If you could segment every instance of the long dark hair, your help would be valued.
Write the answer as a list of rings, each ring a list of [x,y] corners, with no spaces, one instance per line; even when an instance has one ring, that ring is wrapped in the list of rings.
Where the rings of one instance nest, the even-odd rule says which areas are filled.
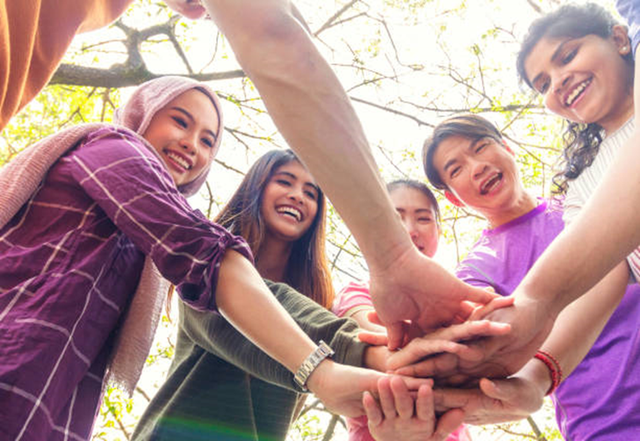
[[[245,238],[256,258],[266,233],[265,223],[260,210],[264,188],[278,168],[299,159],[291,150],[273,150],[266,153],[253,164],[238,188],[227,204],[214,220],[232,233]],[[334,294],[329,268],[325,252],[325,233],[326,203],[323,192],[319,190],[317,201],[318,209],[314,220],[308,231],[294,243],[285,271],[285,277],[283,281],[327,309],[332,305]]]
[[[525,69],[525,62],[533,49],[542,38],[579,38],[592,34],[605,39],[611,36],[613,27],[619,24],[609,12],[595,3],[589,3],[581,5],[568,4],[534,21],[531,25],[521,45],[517,60],[517,69],[520,80],[526,83],[529,87],[534,88],[527,76]],[[576,179],[584,170],[590,166],[598,153],[600,145],[604,137],[604,129],[596,123],[583,124],[566,120],[566,126],[563,139],[565,145],[562,156],[559,162],[560,170],[553,178],[554,192],[562,194],[567,191],[569,181]],[[630,70],[634,69],[632,51],[624,57]]]

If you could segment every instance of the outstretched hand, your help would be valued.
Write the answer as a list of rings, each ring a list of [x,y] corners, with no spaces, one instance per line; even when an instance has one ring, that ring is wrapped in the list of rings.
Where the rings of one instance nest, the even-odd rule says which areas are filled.
[[[441,329],[420,337],[414,338],[400,350],[389,355],[385,361],[385,370],[392,370],[407,366],[409,367],[403,371],[403,375],[408,375],[414,377],[425,377],[421,368],[423,363],[429,366],[432,360],[446,360],[446,357],[423,359],[441,353],[453,354],[462,360],[466,360],[470,362],[481,360],[484,355],[476,348],[463,342],[481,337],[503,335],[509,333],[511,328],[508,324],[493,322],[485,320],[478,321],[471,321]],[[360,340],[371,345],[387,345],[387,335],[368,332],[361,332],[359,336]],[[452,366],[457,366],[457,359],[453,358]]]
[[[307,386],[324,404],[327,409],[334,413],[350,417],[358,417],[365,413],[362,401],[362,395],[365,391],[377,395],[377,384],[380,379],[389,376],[373,370],[344,365],[326,359],[316,368],[309,378]],[[434,383],[429,379],[418,379],[402,377],[398,377],[409,391],[416,391],[423,385],[430,385]]]
[[[519,420],[527,417],[542,406],[545,393],[550,383],[545,367],[542,371],[543,377],[538,376],[534,366],[527,365],[515,375],[507,379],[491,381],[485,378],[480,380],[479,387],[472,389],[434,389],[434,400],[436,411],[442,412],[457,408],[463,409],[465,416],[465,422],[476,425],[492,424]]]
[[[420,386],[415,401],[401,377],[385,377],[378,380],[377,384],[379,396],[379,402],[369,393],[364,394],[362,402],[368,418],[368,425],[371,435],[378,441],[393,441],[397,440],[412,441],[442,441],[461,424],[465,414],[458,409],[449,411],[437,420],[434,411],[433,393],[431,386],[427,384]]]
[[[465,284],[434,261],[420,254],[416,247],[411,247],[384,269],[371,268],[371,294],[375,309],[388,331],[390,350],[401,346],[403,338],[403,321],[410,320],[425,332],[447,325],[464,321],[472,311],[472,306],[468,302],[483,304],[490,302],[496,295],[485,290]]]
[[[476,310],[469,320],[482,319],[505,323],[511,325],[511,332],[501,335],[490,336],[467,342],[466,345],[472,348],[475,358],[468,357],[463,358],[451,353],[439,355],[418,361],[405,367],[399,367],[409,360],[398,357],[389,363],[390,369],[398,369],[394,372],[401,375],[434,377],[439,384],[443,383],[457,385],[473,379],[488,378],[505,378],[515,373],[531,359],[550,331],[553,325],[554,317],[546,308],[537,302],[523,298],[497,298],[487,305]]]

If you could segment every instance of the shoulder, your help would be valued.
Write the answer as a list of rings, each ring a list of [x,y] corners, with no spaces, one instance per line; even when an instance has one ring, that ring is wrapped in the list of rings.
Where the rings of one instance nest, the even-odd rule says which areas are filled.
[[[88,168],[93,169],[103,166],[117,166],[130,169],[144,167],[150,167],[154,169],[161,169],[165,168],[155,153],[142,137],[127,129],[115,127],[105,127],[90,133],[80,142],[77,148],[70,152],[70,157],[75,158],[77,163],[84,163]]]

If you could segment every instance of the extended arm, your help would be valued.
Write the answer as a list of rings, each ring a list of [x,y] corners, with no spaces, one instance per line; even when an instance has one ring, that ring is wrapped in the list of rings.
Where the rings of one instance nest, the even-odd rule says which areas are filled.
[[[485,292],[468,287],[417,251],[406,234],[384,188],[361,125],[345,92],[329,65],[323,58],[298,20],[289,0],[204,0],[208,12],[229,41],[242,67],[257,87],[274,122],[292,148],[297,152],[334,204],[356,238],[371,269],[373,300],[383,321],[388,324],[404,319],[416,319],[426,328],[451,321],[459,311],[461,299],[486,302],[491,297]]]
[[[219,315],[196,311],[191,308],[180,305],[180,328],[193,342],[207,351],[233,364],[258,378],[281,386],[296,390],[291,373],[287,369],[265,354],[248,340]],[[357,340],[357,326],[352,320],[340,319],[313,301],[286,285],[266,282],[275,298],[284,308],[301,328],[313,341],[324,340],[335,350],[334,360],[341,363],[358,366],[362,365],[363,352],[366,345]],[[283,336],[270,330],[268,331],[279,338]]]
[[[480,382],[480,388],[468,390],[441,390],[436,392],[436,401],[440,410],[462,407],[466,416],[465,421],[474,424],[488,424],[521,419],[536,411],[541,405],[545,394],[552,384],[549,370],[544,363],[536,359],[531,359],[525,366],[508,379],[490,381],[485,379]],[[560,364],[565,379],[579,365],[594,343],[616,308],[625,292],[628,275],[627,265],[623,261],[589,292],[566,308],[559,316],[550,335],[542,346],[543,350],[553,355]]]

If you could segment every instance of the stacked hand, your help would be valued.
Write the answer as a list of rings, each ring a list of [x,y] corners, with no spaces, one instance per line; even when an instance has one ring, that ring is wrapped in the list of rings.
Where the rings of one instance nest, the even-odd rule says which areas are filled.
[[[409,320],[425,332],[447,325],[464,321],[474,309],[468,302],[486,304],[497,296],[485,290],[465,284],[435,262],[419,253],[414,246],[393,259],[389,265],[383,268],[371,268],[371,293],[375,308],[382,322],[388,329],[390,349],[394,349],[402,345],[403,333],[403,321]]]
[[[426,358],[427,353],[401,351],[389,360],[388,367],[398,374],[420,377],[434,377],[440,383],[459,384],[467,379],[494,378],[505,378],[517,372],[531,359],[550,331],[553,324],[554,316],[538,303],[527,299],[497,298],[486,306],[478,309],[471,315],[470,320],[484,319],[511,325],[511,332],[482,338],[466,343],[474,357],[463,357],[453,352]]]
[[[416,396],[412,396],[401,378],[397,377],[383,377],[377,382],[379,400],[375,399],[372,394],[365,392],[363,399],[363,403],[368,419],[368,424],[371,435],[378,441],[392,441],[396,440],[417,441],[442,441],[463,422],[464,412],[458,409],[448,411],[438,419],[435,417],[433,394],[430,383],[420,386]]]

